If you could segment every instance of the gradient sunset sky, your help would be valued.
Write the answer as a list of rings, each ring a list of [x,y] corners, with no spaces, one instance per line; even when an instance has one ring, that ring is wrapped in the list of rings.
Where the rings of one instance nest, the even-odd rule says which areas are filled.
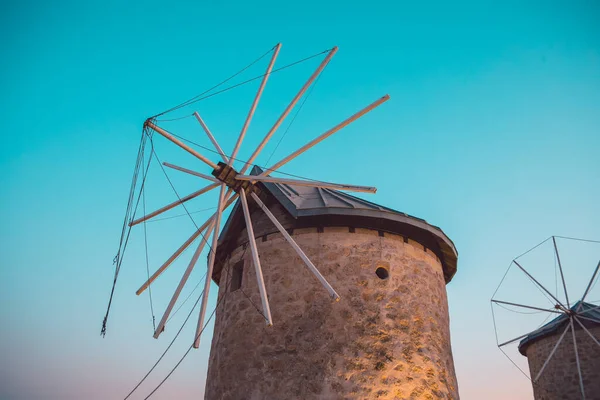
[[[489,300],[512,259],[553,234],[600,240],[600,7],[596,1],[479,1],[463,2],[343,1],[261,2],[239,1],[154,2],[102,1],[20,2],[8,0],[0,4],[0,111],[2,118],[0,222],[0,399],[122,399],[155,361],[178,330],[200,290],[195,291],[158,340],[153,339],[148,296],[134,294],[146,276],[142,229],[134,229],[117,288],[106,339],[99,335],[111,285],[115,255],[143,120],[209,88],[281,42],[282,48],[276,66],[282,66],[337,45],[339,49],[280,145],[286,122],[256,162],[261,166],[279,159],[388,92],[392,100],[284,167],[285,172],[315,179],[376,186],[379,193],[364,198],[427,220],[445,231],[459,250],[458,272],[448,288],[453,352],[462,400],[532,399],[529,381],[497,350]],[[271,76],[239,158],[247,159],[268,129],[322,58],[315,58]],[[258,85],[254,82],[163,117],[176,118],[200,111],[225,150],[232,149]],[[202,399],[211,337],[209,333],[153,398]],[[195,229],[186,216],[147,224],[151,272]],[[197,310],[166,358],[132,398],[144,398],[178,360],[192,340],[197,317]],[[158,321],[192,253],[188,251],[153,288],[153,307]],[[149,170],[147,209],[151,210],[176,199],[157,165]],[[208,167],[156,135],[156,151],[162,159],[207,173]],[[209,147],[209,141],[192,118],[164,122],[165,127]],[[189,207],[197,224],[209,217],[216,202],[216,192],[193,201]],[[202,181],[170,171],[174,184],[182,195],[198,189]],[[593,255],[570,265],[573,281],[590,275]],[[207,260],[204,254],[182,298],[200,281]],[[235,82],[261,74],[267,63],[263,59]],[[165,216],[177,216],[183,210],[174,210]],[[209,310],[215,305],[214,285]]]

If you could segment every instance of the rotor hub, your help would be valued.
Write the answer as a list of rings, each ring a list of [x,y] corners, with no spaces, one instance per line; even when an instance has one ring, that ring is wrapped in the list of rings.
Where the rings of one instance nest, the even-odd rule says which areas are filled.
[[[240,180],[236,179],[236,176],[240,173],[231,166],[223,162],[218,162],[218,168],[215,168],[211,173],[215,178],[224,183],[230,188],[237,193],[241,189],[246,190],[254,185],[250,181]]]

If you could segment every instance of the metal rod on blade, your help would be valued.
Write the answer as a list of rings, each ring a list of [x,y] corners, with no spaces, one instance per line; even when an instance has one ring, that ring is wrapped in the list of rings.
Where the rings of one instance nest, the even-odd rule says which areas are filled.
[[[353,115],[318,137],[283,159],[259,175],[260,176],[266,176],[279,168],[314,146],[348,125],[355,121],[364,115],[385,102],[390,99],[390,95],[386,95],[371,104]]]
[[[193,348],[199,348],[200,338],[203,328],[207,305],[208,297],[210,289],[210,284],[212,280],[212,275],[218,243],[219,230],[222,214],[222,207],[226,185],[222,183],[219,196],[218,205],[213,233],[211,251],[210,250],[207,272],[205,279],[204,293],[203,294],[198,322],[194,339]]]
[[[565,314],[562,312],[558,311],[554,309],[547,309],[531,306],[524,305],[520,304],[497,300],[490,300],[495,303],[502,304],[510,305],[518,307],[531,309],[536,310],[549,312],[561,314]]]
[[[582,400],[585,400],[586,396],[585,395],[584,385],[580,362],[579,355],[576,338],[575,330],[573,322],[572,323],[572,319],[570,324],[571,328],[574,348],[576,361],[576,364],[578,372],[580,388],[582,396]]]
[[[163,165],[170,168],[186,173],[192,175],[217,183],[221,183],[222,182],[212,176],[204,174],[175,165],[167,162],[163,162]]]
[[[228,165],[231,166],[237,155],[239,149],[244,138],[257,106],[260,99],[262,95],[264,88],[271,73],[272,69],[282,44],[278,43],[275,47],[271,60],[264,75],[259,88],[252,104],[233,151],[229,159]]]
[[[208,226],[213,221],[217,214],[215,213],[197,230],[186,241],[183,245],[179,247],[173,255],[151,276],[149,280],[144,283],[136,292],[137,295],[139,295],[155,280],[182,254],[189,246]],[[229,199],[223,208],[224,211],[230,205],[238,198],[237,193]]]
[[[214,163],[190,147],[185,144],[181,141],[168,132],[154,124],[148,120],[144,124],[149,127],[161,135],[180,147],[196,157],[214,169],[218,168],[217,164]]]
[[[515,260],[512,261],[532,280],[549,295],[556,301],[558,305],[562,306],[563,310],[566,311],[569,309],[560,301],[540,283],[530,274]]]
[[[228,158],[218,143],[205,123],[198,113],[199,112],[194,112],[194,115],[213,144],[218,153],[220,154],[222,158],[226,164],[228,162]]]
[[[292,100],[261,142],[252,155],[241,170],[239,174],[244,174],[251,165],[286,118],[306,91],[320,74],[330,61],[339,48],[337,46],[332,49],[300,90]]]
[[[219,183],[214,183],[207,186],[178,200],[163,207],[155,211],[140,218],[129,223],[129,226],[134,226],[144,221],[148,220],[169,210],[177,206],[195,198],[219,186]]]
[[[502,347],[508,344],[512,343],[516,341],[524,338],[530,335],[530,333],[527,333],[511,340],[505,342],[501,344],[498,344],[498,347]]]
[[[533,381],[535,384],[545,369],[547,365],[553,356],[563,339],[572,324],[571,320],[561,335],[559,339],[554,347],[540,370],[536,376]]]
[[[250,181],[266,182],[286,184],[299,186],[316,187],[327,188],[348,191],[371,193],[376,193],[377,189],[373,187],[354,185],[339,184],[326,182],[299,180],[283,178],[276,178],[268,176],[239,175],[235,176],[237,180]]]
[[[597,339],[595,337],[585,326],[580,320],[579,322],[578,316],[575,316],[574,318],[575,320],[583,329],[598,346],[600,346],[600,341]]]
[[[202,239],[199,244],[182,277],[161,319],[159,324],[156,329],[153,337],[157,339],[162,332],[170,314],[177,301],[178,298],[190,275],[195,266],[200,255],[203,250],[206,243],[206,239]],[[211,222],[207,228],[210,231],[213,226],[213,222]]]
[[[580,310],[583,305],[586,298],[590,291],[594,281],[600,269],[600,261],[599,261],[595,270],[586,289],[578,307],[578,311]]]
[[[273,326],[272,318],[263,276],[262,270],[255,238],[249,209],[244,189],[241,189],[239,192],[245,220],[252,257],[262,304],[263,311],[267,326]]]
[[[565,280],[564,276],[561,262],[557,246],[556,241],[554,236],[552,236],[553,243],[557,260],[564,289],[565,296],[567,304],[567,308],[571,309],[570,308],[570,304],[567,291]]]

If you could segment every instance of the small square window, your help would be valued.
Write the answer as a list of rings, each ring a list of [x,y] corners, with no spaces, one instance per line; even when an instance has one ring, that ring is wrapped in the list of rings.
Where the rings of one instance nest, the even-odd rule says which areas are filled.
[[[242,282],[244,262],[245,261],[241,260],[234,265],[232,270],[232,274],[230,286],[230,291],[233,292],[241,288]]]

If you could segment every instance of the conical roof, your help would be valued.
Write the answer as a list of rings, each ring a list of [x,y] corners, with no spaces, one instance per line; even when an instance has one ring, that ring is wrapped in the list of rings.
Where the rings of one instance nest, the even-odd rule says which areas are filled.
[[[446,282],[450,281],[456,271],[457,259],[458,254],[453,243],[440,228],[430,224],[424,220],[390,208],[379,205],[337,190],[319,188],[276,183],[264,183],[258,184],[262,191],[271,199],[271,203],[280,203],[294,221],[292,228],[336,226],[345,226],[378,230],[398,234],[416,241],[436,253],[442,263]],[[243,220],[243,214],[238,199],[219,237],[219,246],[227,243],[230,236],[235,235],[242,224],[238,223]],[[259,175],[263,170],[255,166],[250,174]]]
[[[548,336],[556,334],[561,334],[570,320],[566,313],[558,316],[558,317],[532,332],[523,339],[520,342],[518,347],[521,354],[526,355],[527,347],[534,342]],[[589,318],[579,320],[587,327],[591,325],[600,325],[600,322],[595,323],[589,320],[592,319],[600,321],[600,308],[596,305],[584,302],[578,301],[569,309],[574,313],[579,314],[585,313],[585,316]],[[577,324],[575,329],[580,329],[579,325]]]

